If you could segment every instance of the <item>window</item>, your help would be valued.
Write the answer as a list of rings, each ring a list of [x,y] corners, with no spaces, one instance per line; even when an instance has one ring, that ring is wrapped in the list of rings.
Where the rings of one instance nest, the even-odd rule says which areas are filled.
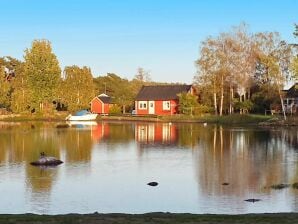
[[[139,109],[147,109],[147,102],[145,101],[139,101]]]
[[[170,101],[163,101],[163,110],[170,110]]]

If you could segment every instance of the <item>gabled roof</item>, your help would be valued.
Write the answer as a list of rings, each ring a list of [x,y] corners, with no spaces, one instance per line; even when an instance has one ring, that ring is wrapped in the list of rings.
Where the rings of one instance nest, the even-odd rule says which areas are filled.
[[[137,101],[144,100],[169,100],[178,99],[177,93],[178,94],[184,92],[189,92],[191,89],[192,85],[160,85],[156,86],[143,86],[137,95],[136,98]]]
[[[96,97],[101,100],[104,104],[109,104],[111,101],[111,97],[107,96],[109,95],[104,94],[100,94],[100,95]]]
[[[294,97],[298,97],[298,83],[295,83],[290,89],[286,91],[286,97],[292,98],[292,97],[296,98]]]

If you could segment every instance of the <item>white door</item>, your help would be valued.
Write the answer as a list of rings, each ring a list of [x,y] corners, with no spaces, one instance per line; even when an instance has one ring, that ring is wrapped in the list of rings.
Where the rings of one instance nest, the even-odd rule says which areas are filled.
[[[149,103],[149,114],[155,114],[155,102],[153,101],[149,101],[148,105]]]

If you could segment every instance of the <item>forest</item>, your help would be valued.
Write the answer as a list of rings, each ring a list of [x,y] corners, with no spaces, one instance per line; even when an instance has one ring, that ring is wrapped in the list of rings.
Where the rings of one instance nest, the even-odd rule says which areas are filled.
[[[194,85],[197,93],[195,98],[184,95],[180,95],[181,106],[194,108],[191,113],[212,113],[218,115],[237,113],[263,113],[268,109],[273,109],[284,111],[283,100],[285,83],[290,82],[295,83],[298,79],[298,65],[297,44],[284,41],[278,32],[266,32],[254,33],[250,32],[248,26],[243,23],[226,32],[220,33],[216,36],[210,36],[200,43],[198,58],[194,62],[197,72],[194,77]],[[151,81],[150,72],[140,67],[136,69],[133,80],[129,80],[111,72],[104,75],[93,74],[90,68],[86,66],[80,67],[76,65],[66,66],[62,71],[58,60],[52,49],[50,41],[44,39],[33,41],[30,48],[25,49],[23,61],[6,55],[0,58],[0,107],[11,113],[51,113],[55,111],[66,110],[71,112],[81,109],[89,109],[90,101],[97,95],[104,93],[112,97],[114,105],[112,111],[116,113],[126,113],[133,110],[135,97],[142,85],[159,85],[166,84]],[[294,25],[293,34],[298,39],[298,25]],[[182,109],[183,114],[190,111]],[[183,74],[181,74],[181,83],[183,83]]]

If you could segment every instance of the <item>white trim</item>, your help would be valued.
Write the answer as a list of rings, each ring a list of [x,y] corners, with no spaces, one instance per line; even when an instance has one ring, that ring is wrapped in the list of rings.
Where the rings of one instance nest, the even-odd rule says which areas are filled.
[[[169,111],[171,110],[171,102],[169,101],[163,101],[163,107],[162,105],[163,108],[161,109]]]
[[[148,114],[155,114],[155,101],[148,101]]]
[[[138,109],[143,110],[147,110],[147,103],[148,105],[147,101],[138,101]]]

